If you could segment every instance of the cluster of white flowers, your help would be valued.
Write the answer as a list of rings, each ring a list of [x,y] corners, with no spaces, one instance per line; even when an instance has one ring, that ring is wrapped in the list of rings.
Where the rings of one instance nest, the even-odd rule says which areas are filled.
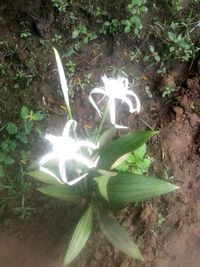
[[[43,156],[39,162],[40,170],[52,176],[61,183],[65,183],[72,186],[88,175],[88,172],[85,173],[72,180],[68,180],[66,169],[67,171],[67,166],[66,162],[70,162],[72,160],[80,165],[86,166],[88,170],[97,166],[98,160],[98,156],[94,161],[81,153],[81,148],[84,148],[88,150],[95,150],[99,147],[97,145],[85,140],[80,140],[76,138],[75,130],[77,123],[72,118],[68,94],[68,88],[66,79],[60,57],[56,49],[54,49],[58,71],[60,79],[62,89],[68,112],[70,118],[66,124],[62,136],[56,136],[48,134],[44,137],[52,144],[52,151]],[[107,103],[110,116],[111,124],[118,128],[128,128],[121,125],[116,125],[116,105],[115,100],[120,100],[124,103],[128,105],[130,114],[131,113],[135,112],[139,113],[141,105],[138,97],[135,93],[128,89],[129,87],[128,79],[123,77],[116,79],[108,78],[104,75],[102,78],[105,87],[95,88],[91,91],[89,96],[89,100],[98,113],[101,118],[102,113],[97,105],[105,98],[109,98]],[[59,175],[57,175],[46,167],[44,165],[54,159],[58,159],[58,165]],[[93,98],[93,94],[98,94],[102,96],[102,98],[97,104]],[[132,96],[135,100],[135,108],[132,102],[127,96]],[[73,132],[73,136],[69,135]]]

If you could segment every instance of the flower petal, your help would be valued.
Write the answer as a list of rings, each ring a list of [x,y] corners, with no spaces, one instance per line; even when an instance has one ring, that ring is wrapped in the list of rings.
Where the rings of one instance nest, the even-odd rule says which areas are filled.
[[[112,98],[109,99],[109,105],[110,117],[111,123],[116,127],[114,128],[121,129],[127,129],[128,127],[116,124],[115,121],[116,114],[115,109],[115,100]]]
[[[59,162],[59,170],[61,178],[61,179],[63,182],[68,184],[68,181],[66,173],[65,164],[66,163],[65,159],[60,159]]]
[[[71,181],[68,181],[66,173],[65,164],[66,163],[65,160],[60,160],[59,163],[59,169],[61,177],[63,182],[69,185],[70,185],[70,186],[75,184],[81,180],[86,176],[89,174],[87,173],[85,174],[76,178]]]
[[[104,90],[100,88],[95,88],[90,92],[89,99],[90,103],[91,103],[98,113],[101,118],[101,114],[99,109],[94,100],[92,96],[92,94],[101,94],[105,96],[106,94],[105,90]]]
[[[98,149],[99,145],[98,147],[98,144],[96,145],[91,142],[87,141],[83,141],[85,140],[81,141],[77,141],[76,144],[78,147],[86,147],[90,148],[94,150],[94,149]]]
[[[115,115],[116,117],[115,110],[115,100],[112,98],[109,99],[109,104],[110,118],[112,124],[115,125]]]
[[[40,159],[39,164],[39,166],[41,166],[45,164],[49,161],[53,159],[55,155],[53,152],[49,152],[51,153],[48,153]]]
[[[51,176],[56,179],[59,183],[62,183],[60,180],[53,172],[46,168],[42,166],[38,168],[40,169],[40,170],[45,173]]]
[[[128,89],[126,94],[129,95],[133,96],[135,98],[136,102],[136,109],[133,111],[136,111],[138,114],[140,112],[141,106],[140,101],[137,95],[133,92],[129,90]]]
[[[71,127],[73,132],[74,131],[75,133],[75,129],[77,125],[77,122],[74,120],[69,120],[66,124],[63,131],[63,137],[69,137],[70,133],[70,129]]]

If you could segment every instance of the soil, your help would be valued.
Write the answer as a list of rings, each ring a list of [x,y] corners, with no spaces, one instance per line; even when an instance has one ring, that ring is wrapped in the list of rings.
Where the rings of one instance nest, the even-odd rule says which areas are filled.
[[[141,65],[135,65],[129,61],[127,56],[131,50],[130,43],[119,35],[115,39],[111,36],[99,38],[85,46],[79,53],[74,55],[73,60],[77,64],[75,73],[72,79],[76,89],[73,95],[73,109],[77,120],[84,125],[93,126],[97,118],[87,100],[88,90],[82,90],[77,82],[87,74],[91,74],[91,79],[98,82],[103,72],[110,73],[111,66],[128,69],[130,79],[135,79],[135,89],[142,100],[143,110],[139,116],[131,115],[124,109],[119,121],[127,123],[131,130],[146,129],[146,124],[159,131],[159,135],[151,140],[149,153],[153,156],[154,160],[151,172],[156,175],[163,177],[163,170],[166,170],[164,178],[168,179],[180,187],[176,192],[136,207],[130,206],[115,215],[119,222],[125,227],[141,249],[144,259],[144,263],[135,261],[116,250],[105,240],[97,226],[95,226],[92,237],[80,255],[74,261],[70,266],[111,267],[115,266],[126,267],[199,267],[200,257],[199,251],[200,245],[200,176],[199,172],[200,164],[200,60],[196,59],[191,66],[176,64],[171,68],[166,76],[160,81],[154,71]],[[62,31],[59,25],[60,17],[54,11],[49,1],[36,0],[28,4],[23,1],[4,1],[0,9],[0,32],[1,40],[7,40],[11,46],[18,45],[14,58],[15,66],[20,66],[27,62],[33,51],[36,56],[36,62],[39,73],[31,86],[29,93],[19,94],[17,99],[10,89],[7,98],[9,102],[9,106],[16,110],[24,103],[33,107],[43,107],[48,114],[48,118],[45,127],[55,130],[61,128],[64,122],[64,113],[62,109],[63,102],[62,97],[57,88],[58,81],[54,72],[55,65],[52,53],[38,44],[41,37],[45,40],[51,37],[53,33],[58,32],[63,36],[66,32]],[[29,218],[22,220],[9,214],[4,218],[0,231],[0,267],[62,267],[62,259],[74,228],[82,210],[74,206],[64,204],[58,201],[50,200],[35,191],[29,195],[34,210]],[[19,37],[21,16],[31,25],[31,47]],[[172,98],[168,102],[161,97],[162,85],[173,84],[175,91]],[[10,109],[1,111],[0,124],[4,122],[10,116],[5,117],[5,112],[9,113]],[[162,214],[166,220],[162,225],[158,226],[158,214]],[[144,88],[148,86],[153,97],[148,97]],[[0,58],[4,60],[2,52]],[[19,8],[22,4],[23,8]]]

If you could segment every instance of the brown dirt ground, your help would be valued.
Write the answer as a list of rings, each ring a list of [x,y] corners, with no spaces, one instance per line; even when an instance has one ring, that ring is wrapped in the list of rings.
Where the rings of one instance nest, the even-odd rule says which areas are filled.
[[[77,61],[78,75],[92,71],[92,77],[98,81],[102,70],[109,71],[110,66],[125,66],[136,78],[136,88],[143,102],[143,110],[139,117],[134,117],[125,110],[120,120],[128,122],[132,130],[146,128],[141,119],[156,129],[160,130],[160,134],[150,142],[150,153],[155,159],[152,169],[152,173],[163,176],[163,169],[166,169],[169,177],[174,176],[173,182],[181,187],[177,192],[154,201],[145,203],[136,208],[131,206],[116,215],[119,221],[129,232],[141,249],[145,259],[144,263],[136,262],[117,251],[104,239],[96,225],[93,235],[86,247],[71,266],[110,267],[116,266],[125,267],[198,267],[200,260],[199,250],[200,246],[200,177],[199,173],[200,161],[200,119],[199,115],[200,105],[200,61],[195,61],[192,70],[189,74],[186,68],[180,69],[179,65],[173,67],[170,73],[165,77],[160,86],[152,70],[144,70],[142,66],[135,66],[130,63],[126,55],[129,50],[129,46],[119,39],[114,41],[112,49],[108,49],[110,40],[105,38],[94,42],[88,46],[78,55],[73,59]],[[0,231],[0,267],[61,267],[62,257],[81,210],[50,199],[49,201],[38,193],[34,193],[31,197],[35,210],[30,218],[22,221],[11,216],[5,219]],[[52,78],[53,66],[49,68],[47,74],[41,70],[44,62],[40,63],[41,77],[36,82],[32,91],[35,103],[40,102],[43,95],[47,101],[48,108],[53,110],[47,124],[54,128],[61,125],[64,121],[62,111],[55,109],[62,102],[54,91],[54,86],[57,82]],[[83,103],[87,98],[87,92],[78,91],[74,96],[73,106],[77,118],[92,124],[95,119],[90,113],[91,107]],[[6,38],[12,42],[21,44],[26,52],[30,53],[21,40],[14,35],[19,31],[18,27],[1,16],[0,25],[1,37]],[[167,84],[169,80],[174,82],[176,89],[173,100],[167,103],[160,97],[159,89],[162,84]],[[34,22],[39,35],[48,35],[51,28],[52,21],[48,17],[46,21],[41,19]],[[34,1],[34,5],[28,5],[22,8],[30,21],[32,12],[37,13],[41,1]],[[157,215],[160,211],[165,216],[165,222],[161,227],[157,227]],[[150,86],[154,98],[149,100],[144,91],[145,86]],[[95,49],[95,53],[100,56],[93,60],[95,57],[90,46]],[[18,12],[14,4],[12,12],[16,15]],[[48,61],[54,62],[53,56],[49,54]],[[27,60],[25,55],[19,60]],[[11,14],[7,9],[5,14]]]

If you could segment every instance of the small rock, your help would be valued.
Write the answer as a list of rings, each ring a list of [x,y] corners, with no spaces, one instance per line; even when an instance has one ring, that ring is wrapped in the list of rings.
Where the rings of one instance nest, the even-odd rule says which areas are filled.
[[[190,102],[187,96],[185,95],[184,95],[180,97],[179,102],[182,108],[186,109],[187,110],[189,108]]]
[[[193,127],[199,124],[200,123],[200,119],[198,115],[195,113],[191,113],[189,117],[190,119],[190,123],[192,127]]]
[[[184,109],[178,106],[174,106],[176,107],[173,107],[173,111],[178,115],[184,114],[183,113],[184,111],[182,110]]]

